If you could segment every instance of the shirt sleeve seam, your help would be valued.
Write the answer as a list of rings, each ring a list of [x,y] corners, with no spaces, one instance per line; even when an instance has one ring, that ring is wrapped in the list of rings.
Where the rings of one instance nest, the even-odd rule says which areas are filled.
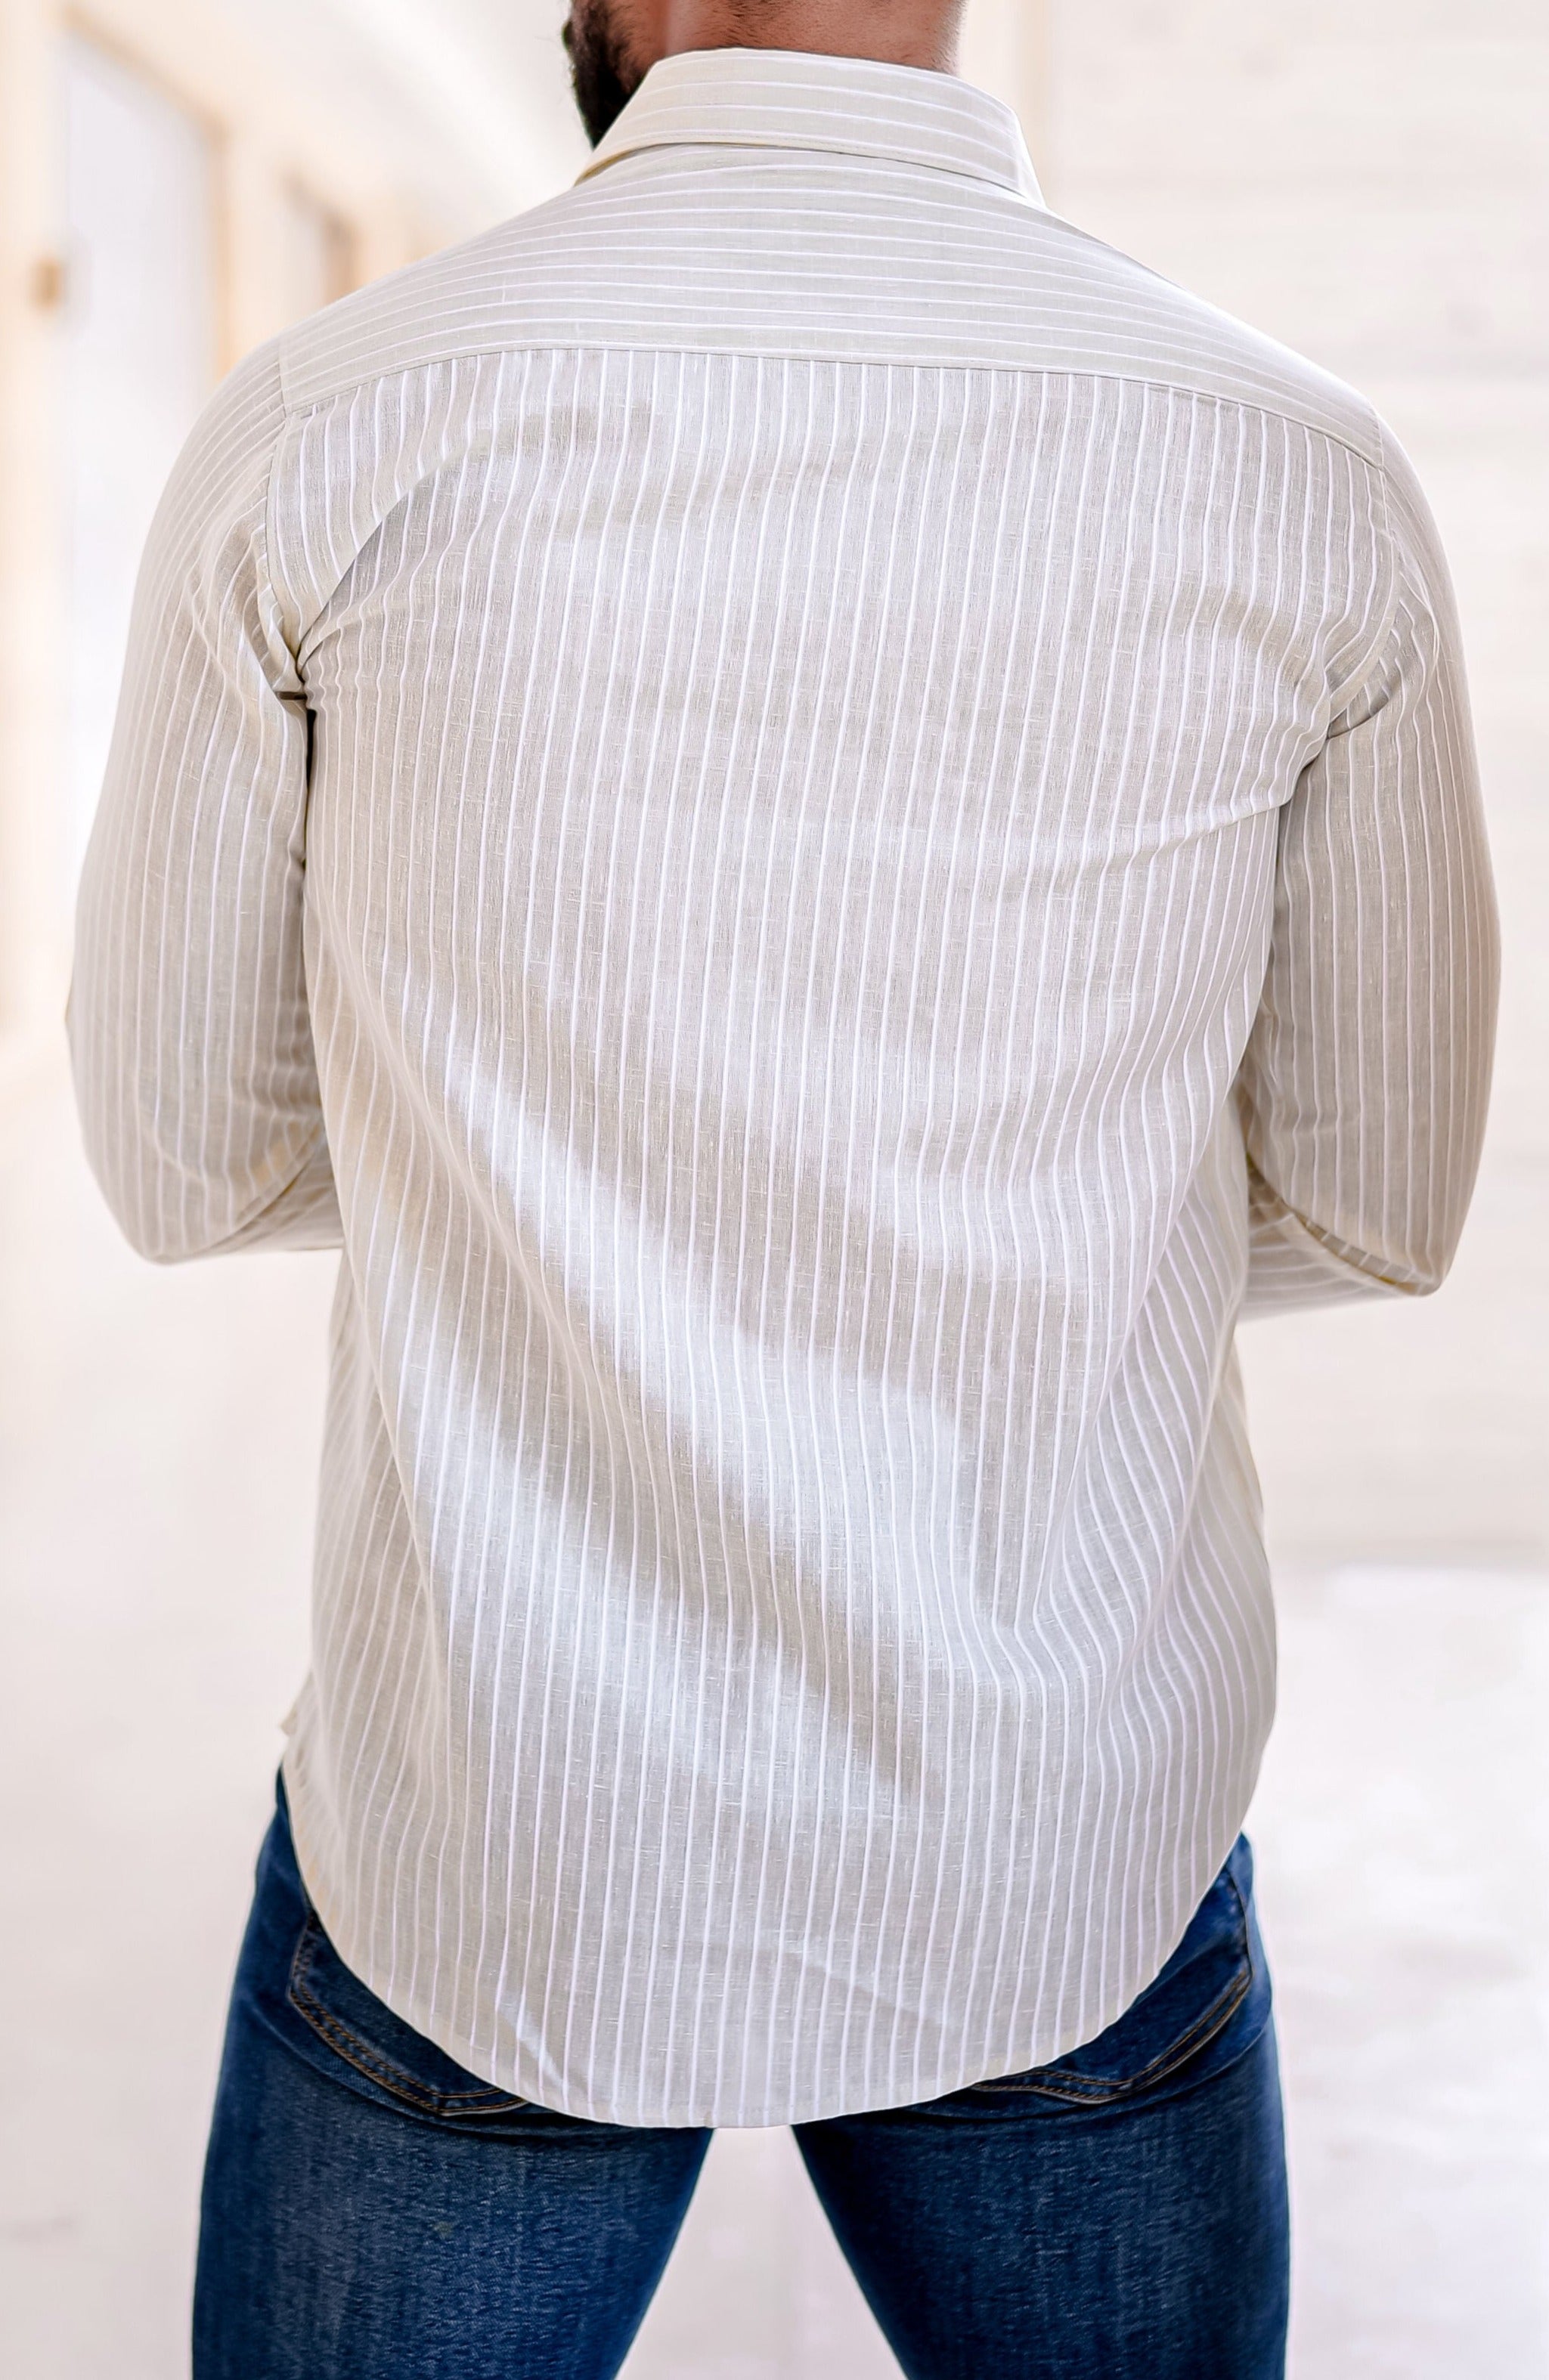
[[[1391,509],[1384,446],[1383,460],[1367,466],[1373,471],[1381,516],[1380,540],[1385,577],[1384,596],[1372,638],[1354,669],[1330,691],[1330,725],[1325,741],[1348,731],[1333,725],[1352,707],[1384,661],[1391,644],[1398,614],[1403,573],[1400,566]],[[1379,438],[1383,435],[1380,418],[1376,416]]]
[[[291,410],[285,373],[285,344],[282,338],[274,344],[275,385],[279,409],[279,421],[270,445],[265,469],[260,534],[262,551],[260,557],[263,584],[273,608],[273,615],[282,644],[299,680],[299,636],[294,650],[286,632],[287,620],[295,606],[288,606],[274,576],[274,558],[276,541],[274,522],[277,460],[291,426]]]

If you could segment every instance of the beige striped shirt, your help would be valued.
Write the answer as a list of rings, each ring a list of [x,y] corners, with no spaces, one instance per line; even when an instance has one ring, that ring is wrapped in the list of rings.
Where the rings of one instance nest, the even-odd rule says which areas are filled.
[[[914,2100],[1046,2060],[1107,2025],[1165,1961],[1244,1816],[1273,1706],[1273,1614],[1232,1343],[1242,1306],[1433,1289],[1453,1255],[1479,1151],[1493,1027],[1495,933],[1453,607],[1431,519],[1402,454],[1350,391],[1047,212],[1007,111],[957,80],[867,62],[722,51],[658,66],[572,192],[340,304],[253,356],[220,391],[176,469],[146,555],[116,744],[83,889],[72,1032],[90,1153],[126,1232],[158,1260],[264,1244],[340,1246],[310,1671],[286,1763],[303,1874],[343,1957],[388,2004],[482,2078],[555,2109],[633,2124],[771,2124]]]

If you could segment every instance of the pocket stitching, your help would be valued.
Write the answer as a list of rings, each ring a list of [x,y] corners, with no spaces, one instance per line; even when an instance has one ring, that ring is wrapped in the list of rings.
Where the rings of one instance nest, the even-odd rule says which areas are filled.
[[[316,1912],[309,1911],[291,1964],[287,1996],[306,2022],[335,2052],[368,2079],[425,2113],[477,2116],[509,2112],[525,2107],[529,2103],[488,2086],[475,2092],[458,2094],[439,2091],[419,2080],[364,2040],[325,2008],[309,1985],[310,1970],[323,1935]]]
[[[1226,1879],[1237,1902],[1244,1966],[1190,2027],[1139,2073],[1116,2082],[1082,2076],[1074,2070],[1053,2066],[1034,2071],[1052,2080],[1035,2082],[1025,2076],[993,2080],[972,2086],[978,2092],[1043,2096],[1076,2105],[1098,2105],[1134,2095],[1176,2072],[1222,2031],[1251,1988],[1255,1973],[1245,1904],[1235,1878],[1228,1871]]]

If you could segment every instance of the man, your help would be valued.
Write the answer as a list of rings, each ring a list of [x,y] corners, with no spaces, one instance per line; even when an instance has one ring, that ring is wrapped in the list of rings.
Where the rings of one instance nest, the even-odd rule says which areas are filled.
[[[1453,609],[1431,521],[1401,453],[1350,392],[1049,214],[1009,114],[954,79],[955,0],[585,0],[567,33],[595,158],[572,193],[335,307],[249,360],[223,389],[180,463],[151,540],[111,774],[84,888],[74,1040],[92,1161],[136,1245],[161,1260],[260,1244],[340,1246],[313,1641],[235,1993],[206,2181],[196,2324],[199,2380],[613,2374],[641,2318],[715,2124],[792,2124],[839,2240],[908,2374],[1260,2380],[1283,2367],[1286,2197],[1273,2034],[1242,1824],[1271,1713],[1272,1615],[1232,1342],[1242,1308],[1433,1290],[1455,1249],[1479,1153],[1493,1028],[1494,927]]]

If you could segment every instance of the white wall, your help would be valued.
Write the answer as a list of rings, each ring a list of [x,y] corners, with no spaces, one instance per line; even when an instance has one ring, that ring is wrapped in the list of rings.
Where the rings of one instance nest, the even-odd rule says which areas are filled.
[[[64,36],[57,59],[65,193],[67,297],[63,345],[67,630],[66,642],[67,757],[61,826],[60,898],[72,885],[105,768],[135,577],[151,519],[172,464],[215,378],[217,358],[213,157],[207,128],[153,83],[77,34]]]

